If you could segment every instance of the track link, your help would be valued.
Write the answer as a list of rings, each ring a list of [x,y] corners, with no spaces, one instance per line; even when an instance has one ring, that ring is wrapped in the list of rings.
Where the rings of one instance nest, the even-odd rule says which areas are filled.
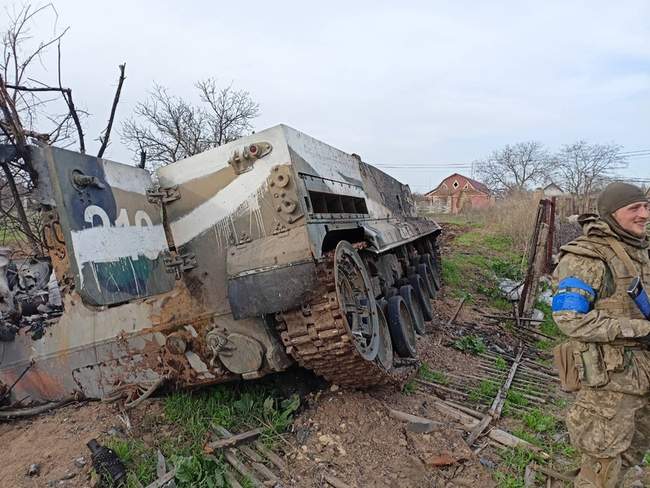
[[[347,325],[345,316],[339,305],[334,278],[334,252],[327,254],[325,261],[317,265],[317,283],[312,302],[299,309],[279,314],[278,328],[282,340],[288,352],[301,366],[311,370],[333,383],[350,387],[365,388],[378,385],[404,383],[417,369],[417,362],[395,367],[389,372],[379,367],[375,361],[366,361],[356,350],[353,337]]]

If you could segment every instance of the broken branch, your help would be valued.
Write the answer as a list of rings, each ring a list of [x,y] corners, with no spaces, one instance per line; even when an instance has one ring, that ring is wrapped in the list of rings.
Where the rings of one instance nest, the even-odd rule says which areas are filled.
[[[72,90],[69,88],[63,88],[61,78],[61,57],[60,40],[57,45],[58,57],[58,77],[59,87],[62,92],[64,100],[67,105],[71,116],[77,130],[80,148],[80,153],[85,154],[85,144],[83,131],[81,125],[76,108],[75,107],[72,96]]]
[[[264,429],[258,428],[252,430],[238,434],[225,437],[216,441],[208,443],[206,447],[210,450],[214,450],[223,448],[228,447],[233,447],[240,444],[253,441],[259,437],[262,433]]]
[[[107,146],[109,140],[114,118],[119,100],[123,83],[125,79],[125,63],[120,65],[119,66],[120,74],[117,87],[112,106],[107,126],[104,132],[104,137],[100,136],[101,146],[99,151],[97,155],[98,159],[102,157]]]

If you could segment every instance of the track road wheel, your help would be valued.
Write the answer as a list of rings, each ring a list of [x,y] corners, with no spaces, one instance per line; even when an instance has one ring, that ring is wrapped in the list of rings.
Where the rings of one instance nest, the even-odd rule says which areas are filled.
[[[391,297],[388,301],[387,310],[387,318],[394,349],[401,357],[410,358],[415,358],[417,354],[416,349],[416,336],[411,313],[403,298],[399,295]]]
[[[336,292],[339,305],[344,314],[358,353],[367,361],[373,361],[376,357],[380,346],[379,325],[376,302],[373,295],[370,278],[359,255],[352,245],[346,241],[341,241],[337,246],[335,253],[334,266]]]
[[[387,307],[387,303],[385,300],[381,300],[378,304],[377,310],[378,314],[380,343],[376,361],[381,368],[389,372],[393,365],[393,347],[388,322],[384,311]]]
[[[411,314],[414,328],[417,333],[421,335],[425,334],[425,321],[420,304],[413,291],[413,287],[410,285],[404,285],[400,287],[400,294],[404,300]]]
[[[423,286],[427,294],[430,299],[435,299],[437,295],[437,292],[435,287],[435,283],[433,279],[433,276],[428,265],[423,263],[422,263],[417,266],[418,273],[421,277],[423,282]]]
[[[422,255],[421,263],[426,264],[428,266],[431,276],[432,283],[436,291],[440,290],[442,285],[440,263],[439,257],[435,254],[431,254],[427,253]]]
[[[396,361],[389,371],[383,368],[380,355],[381,336],[380,318],[372,291],[370,279],[355,246],[342,240],[335,249],[325,254],[320,262],[316,263],[316,279],[310,301],[301,307],[278,314],[276,327],[288,354],[301,366],[308,369],[338,385],[365,388],[377,385],[402,384],[417,372],[417,363],[413,361]],[[407,358],[415,355],[415,336],[407,307],[402,303],[402,310],[397,312],[397,324],[407,323],[411,335],[412,349]],[[404,302],[398,294],[397,299]]]
[[[413,293],[420,306],[423,317],[425,321],[431,321],[433,318],[433,311],[431,303],[423,278],[418,274],[414,274],[409,277],[409,280],[413,289]]]

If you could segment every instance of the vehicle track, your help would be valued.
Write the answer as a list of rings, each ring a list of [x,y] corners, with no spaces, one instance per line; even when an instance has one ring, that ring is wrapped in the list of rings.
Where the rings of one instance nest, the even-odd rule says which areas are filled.
[[[417,363],[403,364],[399,363],[389,371],[384,370],[374,361],[366,361],[356,349],[353,337],[346,321],[345,315],[339,304],[334,275],[334,251],[326,254],[326,259],[317,265],[317,284],[314,291],[312,302],[299,309],[279,314],[278,321],[278,330],[288,353],[303,367],[310,369],[332,383],[360,388],[386,384],[403,384],[417,371]]]

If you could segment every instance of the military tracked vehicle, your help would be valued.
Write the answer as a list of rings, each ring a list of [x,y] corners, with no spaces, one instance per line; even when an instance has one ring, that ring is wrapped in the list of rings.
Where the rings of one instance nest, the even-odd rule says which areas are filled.
[[[146,170],[46,145],[30,147],[31,160],[39,175],[35,197],[42,209],[44,239],[49,256],[12,263],[0,252],[3,333],[0,344],[0,380],[10,386],[22,375],[12,392],[13,397],[55,400],[78,394],[88,398],[111,398],[122,395],[131,400],[166,381],[181,388],[258,377],[286,369],[296,362],[337,384],[363,387],[397,381],[416,363],[415,339],[431,316],[431,300],[440,286],[440,267],[436,240],[441,228],[430,219],[418,218],[409,188],[368,163],[282,124],[161,168],[152,175]]]

